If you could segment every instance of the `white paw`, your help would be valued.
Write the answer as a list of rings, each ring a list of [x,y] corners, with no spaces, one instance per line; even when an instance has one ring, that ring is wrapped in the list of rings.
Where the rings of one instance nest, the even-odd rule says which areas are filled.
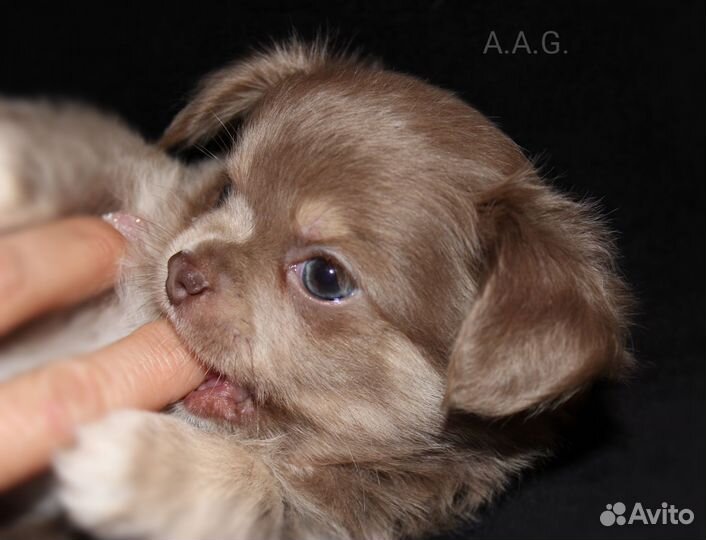
[[[60,502],[74,522],[90,531],[111,536],[122,536],[121,530],[137,499],[135,480],[135,466],[134,459],[148,424],[153,420],[154,414],[136,411],[121,411],[112,414],[102,421],[82,427],[78,431],[76,445],[59,453],[54,460],[54,468],[59,481],[59,494]]]

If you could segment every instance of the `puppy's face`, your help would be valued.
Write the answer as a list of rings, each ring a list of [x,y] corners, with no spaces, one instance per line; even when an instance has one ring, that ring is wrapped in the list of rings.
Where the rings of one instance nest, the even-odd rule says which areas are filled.
[[[182,336],[217,377],[184,401],[191,413],[261,431],[305,424],[341,436],[369,437],[378,441],[395,440],[439,428],[448,351],[475,286],[468,270],[466,219],[462,228],[454,224],[454,210],[444,185],[433,177],[448,170],[424,132],[434,125],[435,118],[413,110],[418,89],[408,94],[405,104],[374,93],[366,83],[351,92],[350,81],[306,79],[270,96],[254,111],[224,166],[222,183],[212,188],[214,204],[175,239],[163,255],[164,308]],[[390,84],[401,84],[396,76],[390,76]]]
[[[326,63],[315,57],[316,69],[284,75],[287,82],[266,88],[248,108],[246,121],[219,173],[199,197],[207,207],[184,227],[156,262],[163,310],[212,375],[182,403],[185,411],[218,426],[264,437],[288,431],[293,436],[311,431],[332,436],[319,438],[328,458],[350,459],[349,441],[356,440],[356,460],[362,452],[372,456],[404,441],[412,444],[442,429],[445,405],[491,416],[511,414],[568,395],[622,356],[619,286],[600,259],[589,260],[592,250],[602,251],[600,235],[584,222],[581,210],[539,186],[530,167],[514,145],[478,113],[446,93],[411,78],[378,70]],[[210,85],[175,121],[166,138],[192,138],[199,129],[199,107],[214,116],[232,114],[235,97]],[[580,247],[573,249],[570,236],[585,231]],[[265,57],[267,73],[277,72],[276,59]]]

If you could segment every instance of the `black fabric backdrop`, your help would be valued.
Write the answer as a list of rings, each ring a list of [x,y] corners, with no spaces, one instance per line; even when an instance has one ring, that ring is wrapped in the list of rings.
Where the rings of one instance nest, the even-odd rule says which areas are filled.
[[[306,38],[320,29],[337,31],[340,38],[383,58],[387,65],[453,90],[499,123],[531,156],[541,155],[545,168],[563,191],[599,199],[618,235],[622,268],[641,302],[632,340],[640,369],[630,386],[599,386],[577,428],[566,434],[557,458],[515,483],[505,496],[452,538],[695,538],[704,536],[704,42],[704,10],[702,2],[454,2],[438,0],[426,3],[402,2],[239,2],[229,6],[165,3],[160,6],[124,3],[118,8],[39,7],[30,2],[7,4],[0,18],[0,94],[23,96],[56,95],[85,100],[117,112],[151,138],[159,134],[199,76],[271,37],[285,37],[294,27]],[[603,527],[598,519],[606,504],[621,501],[657,509],[662,501],[695,511],[693,525]],[[493,31],[502,49],[512,49],[521,31],[534,55],[519,47],[512,55],[484,49]],[[558,33],[560,52],[551,55],[557,35],[548,34],[543,51],[541,37],[547,30]]]

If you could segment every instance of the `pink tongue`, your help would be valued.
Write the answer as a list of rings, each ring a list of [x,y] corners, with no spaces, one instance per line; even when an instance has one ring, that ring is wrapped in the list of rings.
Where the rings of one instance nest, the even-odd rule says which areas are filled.
[[[218,418],[233,422],[241,422],[244,415],[254,411],[250,393],[246,388],[227,379],[220,375],[214,374],[207,377],[199,387],[186,396],[183,403],[189,411],[199,416]]]

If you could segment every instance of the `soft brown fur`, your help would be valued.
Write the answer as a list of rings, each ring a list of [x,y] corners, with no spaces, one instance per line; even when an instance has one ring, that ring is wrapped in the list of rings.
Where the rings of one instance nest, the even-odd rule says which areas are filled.
[[[627,290],[614,269],[611,242],[592,208],[569,200],[546,185],[516,145],[478,112],[448,92],[373,64],[327,53],[324,47],[290,43],[234,64],[208,77],[159,142],[163,148],[201,143],[222,132],[238,116],[244,121],[226,156],[187,168],[151,148],[125,154],[134,164],[124,187],[107,186],[105,200],[121,200],[125,209],[145,216],[149,229],[126,265],[123,305],[144,306],[142,320],[164,313],[204,365],[252,390],[256,407],[254,421],[237,424],[195,417],[178,404],[172,416],[126,411],[81,431],[77,448],[57,459],[63,504],[75,522],[100,536],[214,540],[241,538],[347,538],[379,540],[418,536],[454,525],[502,490],[508,479],[551,447],[553,419],[567,406],[566,402],[600,376],[618,376],[631,362],[625,350]],[[323,249],[347,267],[359,288],[355,296],[334,305],[313,301],[302,289],[290,267]],[[168,258],[188,248],[214,288],[178,309],[165,296]],[[221,206],[213,207],[224,182],[234,183],[233,193]]]

